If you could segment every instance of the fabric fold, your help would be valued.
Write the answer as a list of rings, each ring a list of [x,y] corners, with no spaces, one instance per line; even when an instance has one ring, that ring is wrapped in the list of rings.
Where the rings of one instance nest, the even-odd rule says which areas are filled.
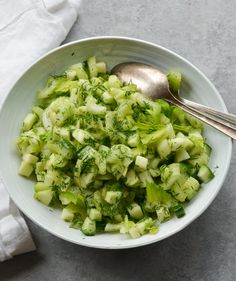
[[[24,70],[38,58],[47,52],[60,45],[67,35],[77,18],[80,1],[72,0],[10,0],[2,0],[0,14],[0,66],[0,77],[1,82],[0,93],[0,109],[7,94]],[[28,228],[24,219],[15,205],[10,199],[2,181],[0,177],[0,262],[8,259],[15,255],[34,250],[35,246]]]

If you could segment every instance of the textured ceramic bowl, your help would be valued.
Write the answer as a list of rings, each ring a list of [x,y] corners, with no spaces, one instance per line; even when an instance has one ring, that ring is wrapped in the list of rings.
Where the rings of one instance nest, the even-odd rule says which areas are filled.
[[[206,126],[205,135],[213,150],[210,165],[215,171],[215,178],[201,189],[197,195],[186,208],[186,215],[180,219],[174,218],[160,226],[160,231],[155,235],[145,235],[137,239],[131,239],[124,235],[116,234],[101,234],[87,238],[78,230],[73,229],[60,218],[60,211],[52,210],[33,199],[33,182],[18,175],[17,171],[20,163],[20,159],[16,151],[15,142],[24,117],[34,103],[36,91],[42,87],[50,74],[60,73],[72,64],[85,60],[88,56],[95,55],[99,61],[105,61],[110,69],[116,64],[126,61],[137,61],[152,64],[164,72],[175,69],[182,73],[186,82],[183,83],[183,95],[195,101],[226,111],[224,102],[212,84],[200,71],[185,59],[162,47],[143,41],[134,39],[117,37],[97,37],[76,41],[55,49],[38,60],[24,73],[11,90],[2,108],[0,115],[0,130],[1,134],[0,151],[0,169],[3,180],[11,197],[23,213],[40,226],[51,233],[61,238],[81,245],[98,248],[117,249],[135,247],[153,243],[168,237],[181,230],[203,213],[217,195],[226,177],[230,162],[232,145],[231,139],[210,127]]]

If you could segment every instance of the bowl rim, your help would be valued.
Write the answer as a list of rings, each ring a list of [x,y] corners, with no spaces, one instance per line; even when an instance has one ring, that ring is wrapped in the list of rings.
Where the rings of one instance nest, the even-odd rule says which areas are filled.
[[[209,207],[216,197],[222,187],[228,172],[230,166],[232,155],[232,150],[233,140],[229,137],[227,138],[231,140],[228,143],[228,153],[229,157],[225,161],[226,163],[225,174],[223,174],[220,181],[218,185],[218,189],[204,207],[190,217],[188,221],[184,224],[177,227],[161,237],[157,235],[155,239],[144,241],[130,245],[116,244],[112,246],[98,244],[94,245],[82,239],[79,241],[68,238],[45,226],[33,218],[31,214],[27,213],[17,204],[16,199],[10,190],[4,179],[2,171],[0,169],[0,177],[10,197],[22,213],[26,215],[29,219],[42,228],[48,232],[64,240],[78,245],[92,248],[105,249],[125,249],[139,247],[151,244],[165,239],[179,232],[185,228],[205,212],[205,210]],[[180,55],[171,50],[167,48],[151,42],[144,40],[132,37],[120,36],[95,36],[81,39],[75,40],[59,46],[53,49],[41,56],[28,66],[17,79],[7,93],[0,108],[0,118],[1,120],[2,113],[9,96],[13,89],[21,78],[35,65],[40,61],[55,52],[61,49],[67,48],[68,46],[75,45],[82,42],[87,42],[92,41],[112,39],[117,40],[123,40],[132,42],[136,42],[153,47],[159,49],[176,57],[196,71],[209,85],[212,89],[216,95],[222,107],[224,112],[228,112],[226,106],[222,97],[211,81],[207,77],[204,73],[189,61]]]

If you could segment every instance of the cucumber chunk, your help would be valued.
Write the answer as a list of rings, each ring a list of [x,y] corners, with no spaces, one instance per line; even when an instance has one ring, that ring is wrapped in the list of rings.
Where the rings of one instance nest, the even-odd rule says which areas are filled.
[[[49,205],[51,201],[53,196],[53,192],[50,190],[45,190],[41,191],[35,193],[35,198],[41,202],[42,203],[48,206]]]
[[[90,77],[97,77],[98,73],[97,65],[95,56],[91,56],[93,57],[89,57],[87,60],[89,72]]]
[[[197,176],[200,180],[201,182],[206,183],[207,183],[214,178],[214,175],[210,168],[206,165],[202,165],[199,170],[197,174]]]
[[[92,220],[88,217],[86,217],[84,221],[81,229],[84,234],[90,236],[95,235],[96,231],[96,222]]]
[[[24,161],[22,161],[18,171],[19,174],[26,177],[29,177],[33,171],[33,167],[31,163]]]
[[[133,203],[128,207],[128,211],[131,217],[135,219],[141,219],[143,216],[143,212],[140,206],[141,205],[136,204],[138,203]]]

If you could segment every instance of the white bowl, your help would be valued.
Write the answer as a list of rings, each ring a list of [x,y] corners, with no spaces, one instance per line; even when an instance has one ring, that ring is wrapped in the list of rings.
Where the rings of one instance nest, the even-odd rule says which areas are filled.
[[[160,231],[155,235],[145,235],[137,239],[131,239],[124,235],[116,234],[101,234],[90,237],[85,236],[78,230],[73,229],[60,218],[60,211],[51,210],[33,199],[33,182],[18,175],[17,171],[20,163],[20,159],[16,151],[15,142],[24,117],[31,108],[35,100],[36,91],[42,87],[50,74],[60,73],[72,64],[85,60],[89,56],[94,55],[101,61],[105,61],[110,68],[119,63],[126,61],[139,61],[155,65],[164,72],[174,69],[179,70],[183,75],[185,79],[183,86],[183,94],[194,101],[214,107],[226,112],[226,107],[221,97],[213,85],[199,70],[186,60],[174,53],[162,47],[143,41],[129,38],[115,37],[98,37],[81,40],[64,45],[50,52],[37,61],[24,73],[11,90],[2,108],[0,115],[0,130],[1,134],[0,153],[0,170],[5,184],[11,197],[23,213],[40,226],[54,235],[77,244],[91,247],[111,249],[131,248],[156,242],[168,237],[181,230],[203,213],[217,195],[226,177],[230,162],[232,146],[231,139],[212,128],[206,126],[205,134],[207,141],[213,149],[210,165],[215,171],[215,178],[209,183],[204,186],[186,208],[186,215],[180,219],[174,218],[160,226]]]

